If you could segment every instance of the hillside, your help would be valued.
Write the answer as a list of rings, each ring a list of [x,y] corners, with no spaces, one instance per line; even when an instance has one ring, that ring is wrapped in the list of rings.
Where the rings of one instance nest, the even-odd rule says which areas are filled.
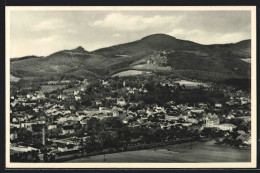
[[[202,45],[194,42],[178,39],[174,37],[163,34],[154,34],[133,42],[122,44],[100,49],[90,52],[86,51],[83,47],[77,47],[76,49],[59,51],[45,57],[30,56],[26,57],[11,59],[11,75],[21,78],[25,77],[58,76],[77,76],[84,77],[102,75],[112,75],[127,70],[139,70],[148,71],[154,73],[172,73],[187,77],[219,80],[229,78],[250,78],[250,63],[241,60],[250,58],[251,50],[251,44],[250,40],[246,40],[236,43],[228,44]]]

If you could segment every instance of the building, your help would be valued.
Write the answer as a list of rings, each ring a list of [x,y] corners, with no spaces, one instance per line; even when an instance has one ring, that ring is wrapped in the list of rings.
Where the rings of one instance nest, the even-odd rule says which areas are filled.
[[[74,127],[70,125],[66,126],[63,126],[62,129],[62,133],[63,135],[70,134],[74,133],[75,131]]]
[[[48,124],[47,128],[48,130],[55,129],[57,128],[57,124],[55,123],[51,124]]]
[[[124,98],[121,98],[117,99],[117,105],[121,106],[125,106],[126,104],[126,102]]]
[[[215,103],[215,107],[217,108],[221,108],[222,106],[222,104],[220,103]]]
[[[82,99],[81,98],[80,96],[75,96],[75,100],[77,101]]]
[[[206,123],[205,127],[215,127],[219,125],[220,121],[220,119],[218,117],[214,116],[214,117],[207,119],[206,118]]]
[[[58,151],[60,152],[73,151],[78,150],[78,145],[70,144],[66,145],[62,144],[58,146]]]
[[[232,124],[225,123],[223,124],[219,124],[218,127],[220,130],[227,131],[233,131],[234,128],[236,128],[236,126]]]
[[[37,95],[37,99],[44,99],[45,98],[45,94],[41,93],[38,93]]]

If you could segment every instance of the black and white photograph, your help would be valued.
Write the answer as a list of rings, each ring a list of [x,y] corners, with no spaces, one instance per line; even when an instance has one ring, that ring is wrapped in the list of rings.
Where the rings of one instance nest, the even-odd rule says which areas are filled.
[[[25,7],[6,7],[6,156],[6,167],[11,168],[212,168],[255,168],[257,155],[256,146],[256,104],[256,8],[252,6],[190,6],[170,7],[143,6],[127,7],[119,6]]]

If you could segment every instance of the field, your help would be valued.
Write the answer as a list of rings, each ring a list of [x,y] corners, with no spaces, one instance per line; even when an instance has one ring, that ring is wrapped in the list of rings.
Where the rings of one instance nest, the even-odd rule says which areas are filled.
[[[83,162],[163,162],[167,163],[173,162],[171,163],[192,162],[250,162],[250,150],[244,150],[221,146],[214,145],[214,141],[210,141],[206,142],[201,142],[193,143],[191,148],[191,143],[178,144],[157,148],[144,150],[134,151],[130,151],[105,155],[105,161],[104,159],[104,155],[93,156],[88,158],[82,158],[69,161],[68,162],[78,163]]]
[[[47,93],[54,91],[58,89],[62,89],[66,87],[66,85],[42,85],[41,88],[40,92]]]
[[[169,66],[165,67],[157,65],[147,64],[138,64],[140,65],[136,65],[132,67],[133,69],[140,70],[145,70],[148,71],[146,70],[154,71],[158,71],[156,70],[161,71],[170,71],[172,68]]]
[[[183,85],[190,87],[195,87],[200,85],[206,87],[207,87],[209,86],[203,83],[196,82],[183,80],[181,80],[177,82],[182,86]]]
[[[126,76],[139,75],[144,73],[148,73],[150,72],[146,72],[138,70],[126,70],[128,71],[123,71],[115,74],[111,76],[117,76],[121,77],[122,76]]]
[[[251,63],[251,58],[247,58],[245,59],[241,59],[241,60],[246,62]]]
[[[10,81],[13,82],[17,82],[21,79],[12,75],[10,75]]]

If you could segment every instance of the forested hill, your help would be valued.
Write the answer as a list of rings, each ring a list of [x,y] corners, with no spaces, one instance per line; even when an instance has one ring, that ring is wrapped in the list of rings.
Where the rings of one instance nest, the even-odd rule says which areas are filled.
[[[129,70],[135,70],[153,73],[168,74],[175,74],[179,76],[202,79],[215,80],[220,80],[230,78],[250,78],[251,40],[245,40],[237,43],[225,44],[204,45],[185,40],[181,40],[171,36],[163,34],[154,34],[133,42],[122,44],[100,49],[90,52],[86,51],[83,47],[77,47],[76,49],[59,51],[45,57],[30,56],[11,59],[11,74],[19,78],[30,77],[52,76],[83,77],[103,75],[112,75]]]

